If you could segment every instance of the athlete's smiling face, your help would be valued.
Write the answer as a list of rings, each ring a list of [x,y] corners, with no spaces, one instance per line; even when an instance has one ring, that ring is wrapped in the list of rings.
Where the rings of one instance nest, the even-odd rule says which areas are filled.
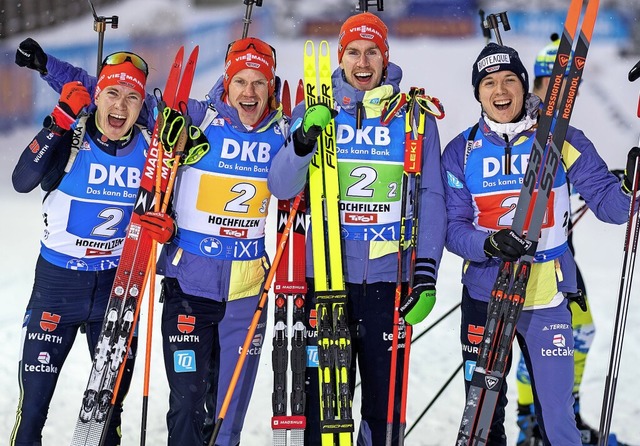
[[[246,125],[254,125],[261,119],[268,104],[269,93],[268,82],[265,76],[260,71],[252,69],[243,69],[234,75],[229,84],[228,90],[228,101],[233,107],[237,109],[241,122]]]
[[[524,88],[522,83],[516,74],[510,71],[506,70],[490,74],[483,78],[479,84],[478,95],[480,101],[483,109],[490,119],[498,123],[507,123],[515,121],[520,115],[523,109],[524,99]]]
[[[118,85],[113,85],[107,87],[101,91],[95,99],[95,103],[97,108],[96,115],[97,124],[101,132],[108,138],[113,141],[118,140],[126,135],[135,123],[137,119],[143,104],[143,98],[138,92],[131,88]]]
[[[367,40],[356,40],[349,43],[345,49],[340,65],[344,72],[347,82],[353,87],[362,91],[368,91],[379,86],[382,80],[384,69],[384,58],[382,53],[375,43]]]

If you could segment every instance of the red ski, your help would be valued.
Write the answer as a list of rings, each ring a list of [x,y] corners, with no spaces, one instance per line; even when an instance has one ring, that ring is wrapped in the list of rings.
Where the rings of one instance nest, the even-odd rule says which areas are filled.
[[[172,191],[172,182],[170,178],[174,172],[162,162],[165,150],[160,141],[161,119],[157,120],[153,131],[141,177],[141,181],[116,274],[102,328],[94,354],[92,367],[71,443],[72,446],[89,445],[100,445],[109,422],[126,356],[130,345],[145,287],[152,248],[154,241],[140,225],[140,216],[146,212],[155,209],[157,200],[166,202]],[[175,57],[159,107],[166,106],[180,111],[181,104],[186,104],[191,86],[198,54],[198,46],[193,50],[181,78],[184,50],[181,46]],[[156,180],[158,172],[162,178]],[[162,117],[162,109],[157,115]]]

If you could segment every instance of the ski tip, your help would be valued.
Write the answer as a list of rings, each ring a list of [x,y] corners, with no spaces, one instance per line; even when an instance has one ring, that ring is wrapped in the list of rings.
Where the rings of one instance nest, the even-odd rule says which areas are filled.
[[[329,43],[327,40],[323,40],[320,42],[319,49],[319,53],[322,55],[329,55],[330,53],[330,48]]]
[[[305,43],[304,47],[304,51],[305,55],[311,57],[315,57],[315,49],[314,42],[311,40],[307,40]]]

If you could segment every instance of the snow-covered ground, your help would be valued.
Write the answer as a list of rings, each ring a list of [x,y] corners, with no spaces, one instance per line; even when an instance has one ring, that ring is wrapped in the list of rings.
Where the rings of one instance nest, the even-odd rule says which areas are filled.
[[[0,230],[3,254],[0,258],[0,287],[4,310],[0,314],[0,338],[4,345],[0,370],[0,444],[6,444],[13,425],[18,394],[17,371],[22,317],[31,289],[41,227],[39,193],[20,195],[14,192],[10,183],[11,171],[21,151],[38,129],[27,127],[1,134],[3,149],[0,155],[0,195],[3,209]],[[586,132],[611,168],[624,167],[627,150],[638,143],[640,121],[636,118],[639,84],[627,82],[627,73],[637,60],[619,59],[615,45],[596,41],[592,43],[588,62],[572,122]],[[616,227],[599,222],[590,213],[576,227],[574,239],[578,260],[586,280],[597,329],[597,334],[589,356],[582,388],[583,418],[597,427],[609,355],[623,252],[624,226]],[[428,94],[440,98],[448,114],[440,124],[442,146],[477,119],[480,105],[474,100],[470,84],[471,66],[483,44],[480,38],[460,40],[424,39],[390,40],[391,59],[406,70],[402,87],[424,86]],[[410,427],[461,360],[458,343],[460,315],[457,311],[413,345],[407,419]],[[44,432],[44,445],[62,445],[69,443],[89,370],[89,355],[83,338],[79,337],[62,371]],[[624,442],[640,443],[636,422],[640,415],[640,393],[636,385],[636,358],[640,357],[638,290],[633,290],[612,428]],[[464,403],[462,374],[460,373],[407,439],[408,445],[444,445],[453,443]],[[270,341],[267,337],[262,356],[262,362],[243,434],[243,445],[261,445],[270,443],[271,380]],[[161,357],[159,330],[160,305],[155,304],[151,381],[147,444],[164,444],[166,436],[164,417],[168,407],[168,394]],[[438,303],[432,315],[416,330],[417,334],[460,300],[460,258],[445,252],[438,280]],[[141,355],[126,404],[123,431],[126,445],[139,444],[144,361]],[[303,40],[285,40],[274,36],[268,39],[278,50],[278,74],[292,83],[302,76]],[[546,36],[537,41],[507,36],[502,35],[506,43],[519,49],[522,58],[530,68],[537,49],[547,43]],[[203,97],[221,72],[221,67],[204,72],[197,71],[192,97]],[[507,432],[515,445],[515,402],[508,407]],[[148,312],[145,298],[141,319],[141,342],[143,346]],[[86,33],[74,33],[74,38],[94,41],[95,35],[88,25]],[[55,45],[55,40],[40,32],[37,37],[44,46]],[[274,221],[269,219],[269,249],[273,252]],[[188,42],[192,44],[226,46],[226,42]],[[133,15],[130,11],[121,13],[121,19]],[[509,399],[516,401],[513,385]],[[357,393],[354,406],[358,414],[359,406]]]

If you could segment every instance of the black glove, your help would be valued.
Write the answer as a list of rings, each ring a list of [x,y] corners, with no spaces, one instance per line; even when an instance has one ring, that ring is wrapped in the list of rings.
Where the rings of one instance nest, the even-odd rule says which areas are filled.
[[[484,251],[488,257],[498,257],[503,260],[508,261],[515,261],[525,254],[531,245],[527,240],[521,237],[511,229],[503,229],[490,235],[484,242]]]
[[[206,136],[198,126],[191,125],[186,129],[187,133],[187,139],[184,150],[184,153],[181,159],[181,164],[193,164],[200,160],[210,149],[210,144]]]
[[[633,190],[634,182],[636,174],[636,164],[637,160],[640,155],[640,147],[633,147],[628,153],[627,162],[625,171],[624,175],[624,179],[622,183],[622,188],[625,192],[630,194]]]
[[[304,115],[302,123],[298,129],[293,134],[294,147],[295,153],[299,156],[305,156],[312,152],[318,137],[333,118],[337,115],[337,111],[334,110],[321,103],[312,106],[307,109]]]
[[[46,75],[48,72],[46,67],[48,58],[46,54],[38,43],[31,38],[27,38],[19,44],[18,48],[16,51],[15,62],[18,66],[25,67],[36,70],[42,75]]]

